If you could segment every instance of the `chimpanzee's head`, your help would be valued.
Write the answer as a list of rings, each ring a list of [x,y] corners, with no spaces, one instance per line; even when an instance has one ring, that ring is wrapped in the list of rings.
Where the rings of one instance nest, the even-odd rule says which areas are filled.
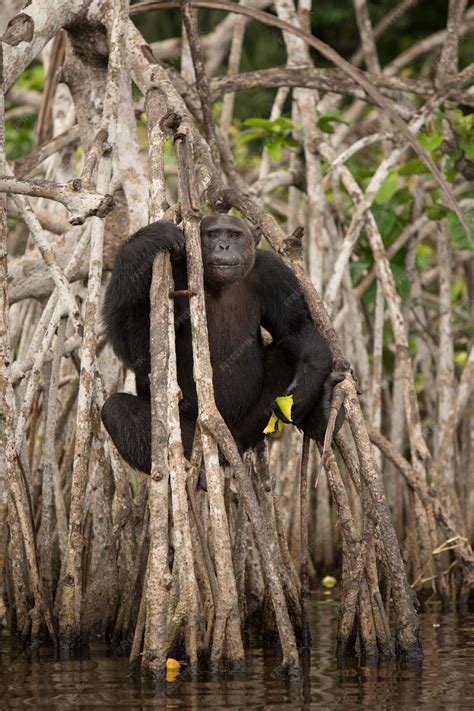
[[[220,289],[242,280],[254,266],[255,252],[259,239],[257,231],[250,223],[237,217],[221,214],[204,217],[201,223],[201,241],[205,284],[211,288]]]

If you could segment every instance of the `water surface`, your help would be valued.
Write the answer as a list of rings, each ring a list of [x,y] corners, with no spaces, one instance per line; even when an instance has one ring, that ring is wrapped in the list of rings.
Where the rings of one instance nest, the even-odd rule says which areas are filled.
[[[331,601],[324,602],[313,600],[311,607],[311,623],[313,642],[309,680],[305,688],[301,684],[286,682],[273,673],[280,660],[275,651],[255,647],[249,650],[247,657],[248,673],[246,677],[215,680],[210,673],[200,673],[196,680],[183,680],[178,677],[163,690],[130,674],[127,659],[117,657],[106,646],[92,646],[88,657],[77,660],[56,660],[48,648],[41,649],[37,660],[30,660],[13,652],[8,640],[3,638],[0,659],[0,710],[32,706],[53,709],[231,709],[235,710],[260,709],[414,709],[474,709],[474,612],[464,615],[427,612],[420,615],[424,654],[423,664],[416,668],[403,668],[396,664],[385,664],[372,668],[355,663],[343,669],[337,667],[334,655],[334,644],[337,621],[337,606]]]

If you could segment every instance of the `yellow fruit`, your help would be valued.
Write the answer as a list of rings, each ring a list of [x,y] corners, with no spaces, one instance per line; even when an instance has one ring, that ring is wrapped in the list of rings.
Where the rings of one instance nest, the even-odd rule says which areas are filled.
[[[293,399],[293,395],[286,396],[276,397],[276,401],[282,413],[290,422],[292,421],[291,412],[293,404],[294,404]]]
[[[293,395],[277,397],[276,400],[281,412],[290,422],[292,421],[291,412],[293,404]],[[269,434],[277,431],[281,431],[283,427],[283,423],[273,411],[269,421],[263,432],[265,434]]]
[[[269,421],[267,425],[263,431],[264,434],[269,434],[274,432],[276,428],[278,421],[276,416],[273,412],[272,414]]]

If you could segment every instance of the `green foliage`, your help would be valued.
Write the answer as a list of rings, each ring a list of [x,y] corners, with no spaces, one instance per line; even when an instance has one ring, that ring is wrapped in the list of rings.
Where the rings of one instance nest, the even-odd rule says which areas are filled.
[[[383,205],[387,203],[395,194],[397,190],[398,180],[398,170],[394,170],[390,171],[387,177],[382,184],[375,198],[375,203],[378,205]]]
[[[468,297],[468,291],[467,284],[465,280],[461,278],[456,278],[453,282],[451,286],[451,298],[453,305],[457,302],[464,302]]]
[[[357,285],[365,275],[372,265],[372,261],[368,260],[361,259],[356,261],[355,260],[351,261],[350,266],[350,271],[352,279],[352,284]]]
[[[43,64],[37,63],[38,64],[33,64],[24,71],[15,83],[15,86],[37,91],[42,92],[43,90],[45,81]]]
[[[472,141],[461,141],[460,146],[467,160],[472,161],[474,161],[474,140],[470,140]]]
[[[425,132],[421,133],[418,138],[419,142],[424,149],[428,152],[432,154],[443,142],[443,137],[441,133],[435,131],[431,133]]]
[[[398,264],[392,259],[391,265],[391,269],[394,277],[397,290],[401,297],[403,301],[409,298],[411,291],[411,286],[409,276],[406,271],[405,267]]]
[[[454,359],[456,366],[457,366],[462,370],[466,364],[468,358],[468,354],[466,350],[462,350],[464,351],[459,351],[455,353]]]
[[[7,120],[5,126],[5,145],[6,155],[8,160],[17,160],[27,155],[34,148],[34,129],[36,121],[36,117],[32,115],[27,115],[11,120]],[[33,64],[24,71],[14,85],[30,90],[41,92],[44,87],[44,70],[42,64]],[[7,99],[6,106],[7,112],[11,107]]]
[[[421,270],[430,268],[433,262],[434,251],[432,247],[424,243],[420,243],[415,247],[416,263],[417,267]]]
[[[244,125],[254,130],[245,131],[238,136],[236,143],[240,146],[251,142],[255,142],[260,150],[266,147],[271,158],[276,161],[281,159],[283,148],[296,148],[300,144],[291,136],[292,130],[300,128],[290,120],[286,118],[281,117],[275,120],[256,118],[251,118],[244,121]]]
[[[399,231],[397,213],[388,206],[381,209],[373,209],[373,214],[378,228],[380,232],[385,245],[390,244]]]
[[[36,119],[34,116],[27,116],[11,121],[7,121],[5,127],[5,145],[6,155],[8,160],[17,160],[26,156],[34,147],[34,130]]]
[[[322,131],[326,133],[333,134],[335,130],[332,124],[333,122],[342,124],[349,125],[349,123],[343,119],[340,112],[335,110],[324,114],[318,114],[317,122],[318,126]]]
[[[429,169],[421,159],[415,158],[410,160],[398,170],[401,176],[408,176],[425,173],[429,173]]]
[[[456,248],[464,250],[470,250],[474,251],[474,244],[472,235],[474,234],[474,208],[465,213],[465,218],[471,230],[471,235],[467,235],[457,216],[454,212],[449,211],[447,217],[448,224],[452,242]]]
[[[426,212],[430,220],[439,220],[443,218],[448,214],[448,210],[441,205],[435,205],[428,208]]]
[[[441,150],[447,155],[447,163],[445,169],[445,173],[448,180],[452,182],[459,173],[462,173],[467,179],[472,180],[474,177],[474,116],[472,113],[464,114],[461,109],[456,109],[449,113],[443,112],[439,112],[438,119],[441,123],[443,119],[449,123],[451,130],[451,134],[449,138],[442,143]]]
[[[474,140],[474,113],[464,114],[460,108],[454,111],[454,132],[464,141],[469,142]]]

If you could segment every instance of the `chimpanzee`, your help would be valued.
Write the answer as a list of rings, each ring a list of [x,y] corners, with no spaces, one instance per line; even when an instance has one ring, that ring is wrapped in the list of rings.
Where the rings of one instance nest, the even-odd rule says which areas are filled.
[[[328,416],[333,385],[344,378],[344,374],[332,372],[332,358],[328,345],[311,320],[298,283],[293,273],[274,252],[257,248],[256,230],[245,220],[229,215],[211,215],[201,221],[201,239],[207,319],[216,404],[242,452],[264,439],[263,431],[273,410],[279,414],[274,398],[291,393],[294,399],[292,421],[313,438],[323,441]],[[137,395],[117,393],[108,398],[102,410],[102,419],[120,454],[133,467],[147,473],[151,470],[150,345],[150,290],[153,262],[157,252],[170,251],[175,290],[187,290],[187,277],[183,233],[175,224],[159,221],[141,229],[120,246],[106,293],[103,313],[108,337],[117,356],[135,373]],[[189,313],[189,296],[179,295],[174,300],[178,383],[181,389],[180,414],[184,452],[190,458],[197,413],[197,397],[193,374],[192,340]],[[270,333],[273,341],[265,346],[260,326]]]

